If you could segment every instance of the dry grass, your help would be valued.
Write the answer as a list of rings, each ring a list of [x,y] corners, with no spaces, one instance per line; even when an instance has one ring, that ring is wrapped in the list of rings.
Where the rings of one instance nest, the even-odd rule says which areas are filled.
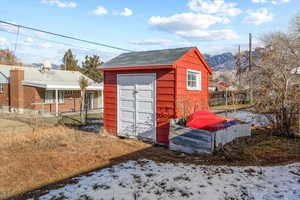
[[[123,140],[107,136],[107,137],[79,131],[60,126],[57,127],[36,129],[36,131],[25,132],[16,134],[7,133],[1,134],[0,141],[0,199],[1,199],[35,189],[42,186],[97,168],[110,164],[110,159],[149,147],[150,145],[134,140]]]
[[[270,134],[270,130],[267,129],[263,130],[254,130],[254,135],[250,137],[241,138],[237,139],[231,143],[226,145],[219,153],[224,155],[228,160],[237,161],[246,161],[251,162],[255,165],[268,165],[281,164],[293,162],[300,161],[300,138],[291,138],[275,136]]]

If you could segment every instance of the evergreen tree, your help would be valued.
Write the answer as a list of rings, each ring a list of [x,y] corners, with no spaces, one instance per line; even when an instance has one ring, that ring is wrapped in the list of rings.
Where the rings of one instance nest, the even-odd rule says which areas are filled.
[[[97,82],[101,82],[103,79],[103,73],[97,70],[97,67],[103,64],[99,56],[94,55],[92,56],[86,56],[84,62],[82,62],[82,69],[81,71],[87,76],[93,80]]]
[[[71,50],[72,49],[68,49],[68,50],[64,55],[64,56],[62,60],[63,64],[61,65],[61,69],[64,70],[75,71],[79,71],[80,69],[80,67],[78,65],[78,61],[74,55],[73,54]]]

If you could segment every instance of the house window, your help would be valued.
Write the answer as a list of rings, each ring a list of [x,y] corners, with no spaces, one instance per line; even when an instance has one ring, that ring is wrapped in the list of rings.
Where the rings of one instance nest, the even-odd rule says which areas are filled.
[[[55,91],[53,90],[47,90],[45,93],[45,102],[46,104],[50,104],[55,103]],[[64,91],[58,91],[58,103],[64,103]]]
[[[187,70],[187,89],[190,90],[201,90],[201,71],[189,70]]]
[[[0,83],[0,93],[3,93],[4,91],[4,84],[2,83]]]

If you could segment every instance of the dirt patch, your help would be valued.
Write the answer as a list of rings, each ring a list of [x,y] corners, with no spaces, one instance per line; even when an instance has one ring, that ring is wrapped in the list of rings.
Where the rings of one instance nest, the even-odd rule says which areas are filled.
[[[256,165],[261,166],[285,164],[292,162],[300,161],[300,139],[289,139],[269,135],[267,130],[256,131],[254,136],[241,138],[227,145],[222,149],[212,155],[190,155],[169,151],[166,147],[160,146],[154,146],[135,140],[129,140],[116,138],[108,136],[100,136],[92,133],[88,133],[60,127],[41,130],[32,137],[32,133],[22,139],[14,140],[8,145],[0,145],[0,187],[0,195],[5,196],[9,196],[38,188],[47,185],[47,186],[35,191],[18,196],[12,199],[26,199],[32,197],[37,197],[46,193],[50,189],[61,187],[67,184],[73,183],[74,179],[66,179],[79,174],[88,175],[89,171],[118,164],[132,160],[146,159],[161,163],[187,163],[199,165],[220,165],[243,166]],[[63,179],[65,181],[56,182]],[[55,182],[55,184],[48,185]]]

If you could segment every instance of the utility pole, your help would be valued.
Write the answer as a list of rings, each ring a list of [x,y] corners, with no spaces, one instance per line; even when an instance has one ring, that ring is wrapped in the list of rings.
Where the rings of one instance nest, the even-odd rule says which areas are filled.
[[[236,64],[236,75],[238,79],[238,84],[240,87],[241,82],[240,84],[241,81],[240,79],[241,71],[241,52],[240,45],[238,45],[238,52]]]
[[[252,35],[253,34],[249,33],[249,71],[253,70],[252,69]]]
[[[17,26],[17,34],[15,43],[14,52],[15,56],[16,54],[18,43],[20,31],[20,26]]]
[[[249,62],[249,66],[248,75],[250,76],[249,79],[249,90],[250,94],[249,95],[251,105],[253,102],[253,79],[251,71],[252,71],[252,35],[253,34],[249,33],[249,56],[248,60]]]

